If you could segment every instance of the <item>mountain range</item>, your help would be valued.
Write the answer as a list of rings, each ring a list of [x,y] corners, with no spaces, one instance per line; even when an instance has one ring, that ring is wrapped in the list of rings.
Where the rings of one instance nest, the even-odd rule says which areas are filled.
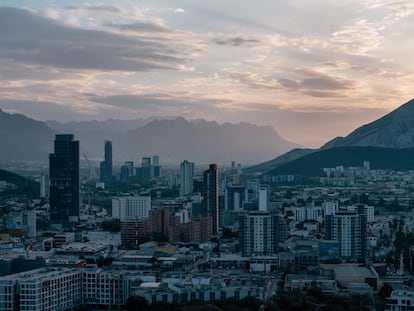
[[[54,121],[40,122],[19,114],[10,114],[0,110],[0,160],[33,161],[47,162],[49,153],[53,152],[54,133],[73,133],[76,140],[80,141],[81,156],[100,161],[103,157],[104,141],[111,140],[113,147],[113,157],[115,161],[139,160],[145,156],[159,155],[162,163],[176,164],[185,159],[199,163],[211,163],[216,162],[220,164],[229,163],[233,160],[244,164],[258,163],[267,160],[273,156],[282,154],[299,145],[285,140],[270,126],[259,126],[247,123],[232,124],[228,123],[220,124],[202,119],[189,121],[181,117],[163,119],[115,120],[61,123]]]
[[[261,172],[271,174],[269,175],[299,173],[308,174],[312,167],[319,170],[323,167],[333,167],[337,165],[362,165],[362,160],[370,160],[377,164],[376,168],[395,169],[394,161],[402,161],[398,167],[400,169],[414,169],[414,164],[405,159],[414,156],[414,122],[414,99],[413,99],[379,119],[358,128],[345,137],[337,137],[328,142],[318,149],[295,149],[285,154],[274,159],[258,165],[249,168],[248,171],[253,172]],[[392,151],[392,149],[396,149],[401,151]],[[398,155],[397,159],[394,155]],[[373,149],[370,147],[377,147]]]

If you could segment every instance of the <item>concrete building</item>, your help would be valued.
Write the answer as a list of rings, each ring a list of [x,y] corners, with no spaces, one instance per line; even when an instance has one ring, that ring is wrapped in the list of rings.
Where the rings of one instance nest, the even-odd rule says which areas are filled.
[[[325,217],[326,221],[326,227],[325,238],[328,240],[337,240],[339,243],[339,252],[340,258],[364,258],[366,251],[366,217],[364,214],[360,214],[356,212],[341,211],[332,215],[328,215]]]
[[[393,292],[392,290],[390,297],[389,296],[386,300],[386,304],[385,309],[387,311],[401,311],[414,310],[414,293],[413,291],[403,290],[394,290]]]
[[[193,192],[193,180],[195,172],[195,166],[193,162],[190,162],[186,160],[180,164],[180,174],[181,178],[180,187],[180,196],[184,196],[191,195]]]
[[[258,210],[261,211],[265,212],[269,210],[268,205],[269,207],[269,188],[266,186],[261,185],[259,188],[258,199]]]
[[[262,212],[251,212],[240,217],[239,224],[239,233],[240,245],[242,256],[263,255],[270,255],[278,252],[278,238],[277,240],[278,230],[279,216],[275,214],[271,214],[267,212]]]
[[[128,197],[118,197],[112,198],[112,217],[115,218],[120,219],[121,222],[149,218],[149,212],[151,208],[151,196],[130,196]]]
[[[24,272],[17,274],[0,277],[0,309],[4,311],[12,311],[16,310],[25,311],[41,311],[64,310],[72,309],[78,306],[82,303],[81,291],[82,291],[80,270],[72,269],[46,268],[41,268]]]

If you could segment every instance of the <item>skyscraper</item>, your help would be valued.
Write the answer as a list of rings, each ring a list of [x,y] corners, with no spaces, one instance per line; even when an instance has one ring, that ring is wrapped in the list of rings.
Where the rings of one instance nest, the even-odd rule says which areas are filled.
[[[106,140],[104,146],[104,159],[105,160],[100,163],[100,177],[101,181],[106,182],[110,182],[112,179],[112,142],[108,140]]]
[[[149,157],[144,157],[142,158],[141,171],[141,183],[145,185],[148,184],[152,176],[151,175],[151,158]]]
[[[157,155],[153,155],[153,159],[152,174],[151,174],[153,178],[160,177],[161,175],[161,166],[159,164],[159,156]]]
[[[192,194],[193,190],[193,186],[194,168],[194,163],[186,160],[181,163],[180,168],[181,181],[180,186],[180,196],[184,196]]]
[[[79,207],[80,203],[79,192],[79,141],[74,141],[74,134],[56,134],[54,144],[54,153],[49,155],[50,196],[50,218],[53,223],[58,223],[67,227],[73,221],[77,221],[79,217]]]
[[[219,227],[219,210],[218,187],[218,170],[216,164],[210,164],[209,169],[204,172],[203,177],[203,189],[202,194],[203,198],[202,203],[202,216],[207,217],[212,217],[212,234],[215,235],[217,234]]]

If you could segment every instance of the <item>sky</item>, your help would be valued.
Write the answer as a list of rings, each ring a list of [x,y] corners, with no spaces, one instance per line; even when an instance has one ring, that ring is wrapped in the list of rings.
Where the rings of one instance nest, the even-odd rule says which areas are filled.
[[[345,136],[358,127],[382,116],[413,98],[414,72],[414,0],[255,0],[210,0],[90,1],[0,0],[0,109],[13,113],[21,113],[38,120],[72,121],[118,119],[137,119],[151,117],[181,116],[190,119],[202,118],[219,122],[248,122],[260,125],[271,125],[283,138],[307,147],[318,147],[336,136]]]

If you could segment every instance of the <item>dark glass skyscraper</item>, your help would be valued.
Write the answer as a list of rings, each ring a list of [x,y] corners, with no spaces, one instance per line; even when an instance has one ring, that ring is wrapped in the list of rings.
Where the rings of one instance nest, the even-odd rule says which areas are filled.
[[[216,164],[210,164],[209,169],[204,172],[203,177],[203,189],[202,194],[203,198],[202,203],[202,216],[208,217],[212,217],[212,233],[213,235],[217,234],[219,227],[219,210],[218,187],[218,170]]]
[[[59,223],[66,227],[73,221],[77,221],[79,217],[79,207],[80,203],[79,188],[79,141],[74,141],[74,136],[71,134],[56,134],[54,144],[54,153],[49,155],[50,194],[50,216],[52,223]]]
[[[100,177],[101,181],[106,182],[110,182],[112,179],[112,142],[108,140],[105,141],[104,150],[104,159],[105,160],[100,163]]]

